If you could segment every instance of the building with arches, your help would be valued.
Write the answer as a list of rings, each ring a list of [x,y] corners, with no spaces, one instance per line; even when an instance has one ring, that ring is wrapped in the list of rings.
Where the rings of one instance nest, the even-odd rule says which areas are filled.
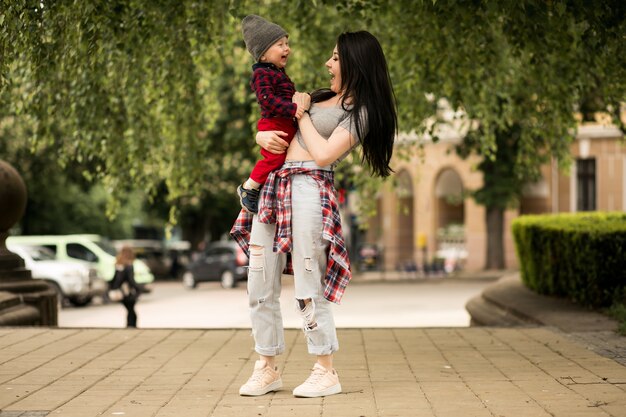
[[[437,143],[426,141],[423,147],[408,146],[412,153],[406,158],[394,158],[392,165],[397,185],[386,184],[378,195],[377,215],[369,219],[369,225],[364,237],[366,243],[376,245],[382,253],[380,268],[389,271],[420,269],[425,265],[432,264],[434,258],[441,259],[448,271],[461,268],[468,271],[479,271],[485,268],[487,235],[485,207],[478,204],[466,193],[482,186],[482,173],[475,169],[480,160],[475,156],[463,160],[454,152],[453,146],[460,141],[459,135],[449,131],[439,135],[440,139]],[[542,177],[537,183],[526,185],[519,206],[505,212],[504,252],[506,268],[517,268],[517,262],[510,226],[513,219],[522,214],[569,212],[590,210],[611,211],[626,210],[626,144],[619,129],[601,124],[584,124],[579,126],[576,139],[571,148],[572,162],[568,172],[560,171],[556,160],[542,168]],[[415,136],[406,135],[399,138],[399,145],[417,140]]]

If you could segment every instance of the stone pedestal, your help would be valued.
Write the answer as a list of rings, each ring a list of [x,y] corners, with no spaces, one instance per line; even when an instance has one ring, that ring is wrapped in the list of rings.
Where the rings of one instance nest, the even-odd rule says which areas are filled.
[[[8,250],[5,243],[8,236],[8,230],[22,217],[26,204],[26,188],[23,181],[15,169],[7,163],[0,159],[0,325],[38,325],[55,326],[58,322],[58,316],[55,290],[44,281],[32,279],[31,272],[25,268],[23,259]]]

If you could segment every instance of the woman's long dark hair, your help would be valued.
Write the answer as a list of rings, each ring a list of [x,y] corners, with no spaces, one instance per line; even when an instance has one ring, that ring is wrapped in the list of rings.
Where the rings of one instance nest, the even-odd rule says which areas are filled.
[[[393,150],[393,146],[397,128],[396,101],[388,70],[386,60],[381,46],[377,39],[367,31],[341,33],[338,38],[337,45],[340,63],[343,95],[342,102],[344,109],[351,106],[352,121],[355,125],[357,134],[363,148],[363,158],[370,166],[374,175],[382,177],[388,177],[392,171],[389,165]],[[315,102],[324,101],[334,94],[328,90],[320,90],[312,94],[312,100]],[[363,130],[362,121],[358,116],[364,107],[366,111],[368,127],[366,136],[362,135]]]

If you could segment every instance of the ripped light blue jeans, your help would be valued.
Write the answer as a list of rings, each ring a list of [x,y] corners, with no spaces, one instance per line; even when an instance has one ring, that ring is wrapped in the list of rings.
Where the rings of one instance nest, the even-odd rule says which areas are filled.
[[[328,355],[339,349],[335,325],[330,302],[323,297],[325,272],[327,263],[327,251],[329,242],[322,238],[322,214],[318,182],[306,175],[292,175],[292,258],[294,274],[295,299],[292,303],[296,309],[299,300],[312,299],[314,322],[307,326],[303,317],[303,326],[309,353],[315,355]],[[276,224],[263,224],[254,216],[250,240],[250,259],[248,277],[248,292],[252,330],[255,341],[255,352],[265,356],[273,356],[283,353],[285,349],[284,332],[280,306],[281,278],[286,261],[286,254],[272,251]],[[311,161],[299,162],[286,161],[284,166],[300,166],[321,169]]]

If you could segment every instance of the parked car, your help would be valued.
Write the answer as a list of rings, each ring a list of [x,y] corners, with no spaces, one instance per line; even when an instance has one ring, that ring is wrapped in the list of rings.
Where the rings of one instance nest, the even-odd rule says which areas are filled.
[[[109,282],[114,276],[116,251],[106,238],[105,239],[98,235],[80,234],[74,235],[23,236],[11,236],[7,238],[7,245],[10,244],[35,246],[42,246],[50,249],[54,254],[56,259],[66,261],[71,260],[75,261],[80,260],[93,263],[99,277]],[[135,280],[139,284],[148,292],[150,288],[146,286],[154,281],[154,277],[147,266],[143,261],[136,259],[134,263]]]
[[[179,279],[188,260],[189,242],[185,241],[169,242],[153,239],[127,239],[113,241],[112,244],[118,252],[122,246],[127,245],[133,248],[136,257],[147,265],[156,279]]]
[[[182,279],[183,284],[186,288],[193,289],[201,282],[215,281],[219,281],[224,288],[232,288],[236,286],[238,281],[247,278],[247,272],[248,258],[241,248],[233,241],[222,241],[209,244],[204,251],[188,264],[183,274]]]
[[[124,245],[131,247],[135,254],[136,258],[144,262],[149,268],[151,273],[157,278],[163,278],[168,276],[169,268],[165,254],[165,247],[162,241],[158,240],[140,239],[125,239],[110,242],[118,252]]]
[[[18,255],[24,260],[26,268],[30,270],[33,278],[44,280],[54,287],[57,292],[60,307],[67,301],[75,306],[84,306],[90,303],[94,296],[104,294],[106,287],[105,281],[97,277],[96,269],[85,262],[75,261],[57,261],[53,252],[46,248],[39,246],[29,246],[17,245],[10,243],[7,248]]]

